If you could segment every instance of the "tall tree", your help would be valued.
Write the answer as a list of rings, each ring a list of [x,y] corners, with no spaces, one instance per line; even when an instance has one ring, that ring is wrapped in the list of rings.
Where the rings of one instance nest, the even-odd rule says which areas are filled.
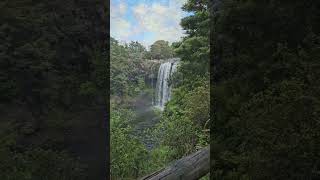
[[[150,50],[150,54],[152,59],[161,59],[172,58],[174,54],[173,49],[169,46],[169,42],[167,41],[162,40],[158,40],[151,45]]]

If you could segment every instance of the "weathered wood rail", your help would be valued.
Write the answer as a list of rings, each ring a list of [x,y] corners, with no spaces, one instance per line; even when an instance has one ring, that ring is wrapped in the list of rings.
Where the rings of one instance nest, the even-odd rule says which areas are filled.
[[[142,178],[139,180],[197,180],[209,173],[210,167],[210,148],[209,146],[207,147],[202,149],[192,154],[182,158],[178,160],[168,167],[160,170]]]

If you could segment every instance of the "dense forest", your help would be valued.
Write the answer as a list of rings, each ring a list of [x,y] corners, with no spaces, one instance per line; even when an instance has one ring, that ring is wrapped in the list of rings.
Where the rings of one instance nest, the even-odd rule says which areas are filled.
[[[211,179],[229,180],[240,179],[247,180],[251,179],[264,180],[296,179],[313,180],[320,178],[320,115],[320,83],[320,50],[320,1],[279,0],[275,1],[245,1],[232,0],[228,1],[216,1],[212,4],[211,35],[213,62],[211,93],[213,98],[212,112],[214,116],[211,127]]]
[[[55,0],[49,1],[12,0],[0,2],[0,83],[0,163],[0,180],[38,180],[103,179],[107,176],[106,137],[106,128],[104,124],[106,113],[106,99],[108,79],[106,66],[108,61],[107,40],[108,35],[106,25],[108,21],[106,9],[106,4],[101,1],[84,0],[74,1]]]

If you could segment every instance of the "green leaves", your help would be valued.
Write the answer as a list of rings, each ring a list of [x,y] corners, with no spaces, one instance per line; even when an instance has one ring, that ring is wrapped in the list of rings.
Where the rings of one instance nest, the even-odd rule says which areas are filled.
[[[182,56],[180,57],[185,61],[195,61],[208,60],[209,56],[209,45],[208,38],[204,37],[199,37],[195,36],[195,37],[188,38],[182,42],[182,44],[174,51],[178,54]]]
[[[131,120],[135,118],[133,112],[129,110],[120,108],[121,107],[116,107],[112,104],[111,115],[110,130],[111,140],[110,138],[111,146],[110,150],[111,164],[111,175],[112,179],[136,178],[142,175],[144,167],[144,165],[147,160],[147,152],[144,146],[137,138],[132,136],[132,129],[129,125]]]
[[[222,1],[220,8],[214,15],[215,24],[212,39],[214,45],[213,50],[216,56],[214,76],[219,77],[219,83],[213,87],[216,104],[215,118],[212,125],[211,142],[218,147],[214,157],[213,177],[219,179],[271,179],[298,179],[302,178],[317,179],[314,168],[319,160],[319,156],[315,149],[319,149],[314,143],[318,141],[319,124],[318,119],[311,114],[318,114],[319,104],[319,95],[315,90],[319,90],[319,84],[315,79],[320,77],[316,70],[310,67],[319,66],[319,61],[312,61],[319,58],[319,53],[314,49],[319,47],[318,40],[320,23],[312,18],[320,16],[312,7],[319,7],[319,3],[315,1],[307,5],[297,1],[288,2],[282,1],[259,2],[255,1],[232,1]]]
[[[0,157],[3,163],[0,164],[1,175],[2,180],[11,180],[15,179],[28,180],[38,180],[43,179],[52,180],[59,179],[63,180],[78,179],[86,179],[82,166],[66,152],[60,152],[49,150],[45,150],[40,148],[27,151],[22,153],[18,152],[14,153],[4,147],[0,147]]]
[[[100,119],[88,114],[82,109],[88,110],[103,100],[106,92],[106,71],[107,54],[103,52],[106,45],[104,40],[106,36],[104,15],[97,13],[97,7],[102,7],[103,3],[96,1],[64,1],[58,0],[50,1],[13,0],[0,2],[0,18],[1,22],[0,29],[0,97],[2,109],[1,114],[2,118],[0,134],[10,134],[1,138],[0,153],[0,170],[0,177],[5,180],[19,179],[48,180],[59,179],[63,180],[78,179],[87,179],[86,174],[98,174],[89,172],[75,157],[75,153],[82,158],[82,163],[86,164],[91,162],[85,160],[82,149],[75,148],[68,138],[72,136],[77,137],[80,142],[91,144],[85,139],[89,139],[90,135],[80,136],[73,133],[94,123]],[[63,151],[73,149],[73,154]],[[90,122],[83,119],[91,117]],[[66,128],[71,134],[65,134]],[[96,155],[90,154],[93,158]],[[84,108],[79,110],[79,106]]]
[[[172,58],[174,55],[173,49],[169,46],[169,42],[162,40],[158,40],[151,45],[150,50],[150,55],[152,59],[165,59]]]
[[[97,90],[97,89],[94,83],[90,82],[84,82],[86,83],[82,83],[80,86],[79,94],[82,95],[88,96],[92,96],[92,98],[95,94],[96,96]]]
[[[147,74],[144,71],[142,67],[145,61],[144,56],[146,52],[143,46],[137,42],[132,42],[128,45],[121,45],[115,40],[111,38],[110,61],[111,66],[110,71],[110,80],[111,96],[123,96],[121,97],[129,96],[134,96],[138,94],[140,90],[145,88],[144,78]]]

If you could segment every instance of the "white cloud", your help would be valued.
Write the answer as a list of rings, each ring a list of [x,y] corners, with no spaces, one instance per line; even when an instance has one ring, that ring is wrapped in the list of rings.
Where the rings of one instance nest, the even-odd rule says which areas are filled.
[[[169,3],[165,4],[166,5],[156,2],[150,4],[142,3],[136,5],[132,7],[128,6],[125,0],[120,0],[120,2],[112,4],[112,0],[111,3],[110,13],[111,23],[111,36],[121,41],[130,41],[134,35],[142,36],[146,33],[148,33],[148,36],[139,41],[148,48],[154,41],[162,39],[168,41],[171,43],[179,40],[183,35],[183,31],[179,24],[184,14],[181,9],[182,5],[187,1],[185,0],[169,0]],[[133,16],[136,21],[129,21],[126,14],[130,10],[132,10]],[[155,34],[150,37],[150,33]]]
[[[110,22],[110,28],[111,36],[117,39],[121,40],[126,39],[130,36],[131,24],[129,21],[124,18],[124,16],[127,10],[127,5],[125,2],[121,1],[120,2],[120,3],[115,5],[113,4],[111,5],[110,12],[110,17],[111,21]]]
[[[126,12],[127,6],[124,2],[121,2],[119,5],[119,11],[122,15]]]
[[[142,32],[147,31],[155,33],[155,36],[146,43],[149,45],[155,41],[161,39],[166,40],[172,42],[179,40],[183,35],[183,31],[179,24],[183,15],[181,8],[182,4],[184,4],[186,0],[170,0],[168,6],[163,5],[158,3],[154,3],[150,5],[144,4],[140,4],[134,7],[133,6],[133,11],[134,15],[138,22],[139,31]]]
[[[111,27],[111,36],[117,39],[127,39],[130,34],[130,30],[131,24],[127,21],[124,19],[119,18],[114,21],[112,21],[110,25]]]

